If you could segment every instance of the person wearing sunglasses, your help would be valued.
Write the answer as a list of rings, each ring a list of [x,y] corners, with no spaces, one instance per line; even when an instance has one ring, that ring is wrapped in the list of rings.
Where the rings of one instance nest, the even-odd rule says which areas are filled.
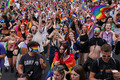
[[[14,66],[17,72],[16,66],[16,62],[17,54],[14,54],[14,52],[17,48],[18,43],[20,42],[20,38],[17,36],[15,36],[15,30],[13,29],[10,30],[10,35],[2,38],[1,41],[6,42],[7,42],[7,54],[6,54],[8,58],[9,64],[11,68],[11,73],[15,72],[14,71]]]
[[[100,36],[100,32],[101,32],[99,27],[96,27],[94,30],[94,37],[93,37],[89,39],[83,44],[81,48],[88,50],[87,49],[89,50],[89,54],[86,61],[83,65],[84,70],[88,72],[90,71],[90,67],[93,61],[99,58],[100,57],[101,47],[103,44],[107,43],[106,40],[102,39]]]
[[[65,70],[63,65],[54,65],[52,69],[53,71],[53,76],[48,78],[47,80],[67,80],[65,77]]]
[[[112,80],[120,78],[120,71],[119,73],[120,69],[120,62],[112,57],[111,58],[112,53],[111,55],[112,51],[112,47],[108,44],[104,44],[101,48],[102,55],[103,56],[93,62],[92,66],[91,67],[90,73],[89,80],[94,80],[99,79]],[[113,70],[115,71],[117,72],[113,72]],[[119,78],[118,76],[119,74]]]

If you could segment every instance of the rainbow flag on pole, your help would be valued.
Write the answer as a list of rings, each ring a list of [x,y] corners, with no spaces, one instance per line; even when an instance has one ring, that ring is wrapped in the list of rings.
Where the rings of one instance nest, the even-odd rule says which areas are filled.
[[[105,13],[104,12],[105,10],[113,8],[115,6],[102,5],[98,5],[100,6],[96,6],[91,9],[92,12],[94,16],[98,19],[106,18],[105,17]]]
[[[82,9],[86,10],[85,9],[85,0],[83,0],[82,5]]]
[[[92,0],[93,3],[96,2],[100,1],[98,0]]]

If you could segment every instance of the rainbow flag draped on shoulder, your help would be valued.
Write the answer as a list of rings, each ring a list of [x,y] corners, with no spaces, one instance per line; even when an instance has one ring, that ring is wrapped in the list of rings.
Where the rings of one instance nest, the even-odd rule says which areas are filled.
[[[56,61],[60,61],[60,64],[65,64],[68,68],[71,73],[71,71],[72,67],[76,65],[76,62],[74,58],[74,54],[69,54],[70,56],[67,60],[63,61],[64,60],[59,59],[58,52],[55,52],[55,56],[52,64],[49,71],[47,76],[46,79],[47,80],[47,78],[53,76],[53,72],[52,67],[53,69],[54,64]]]
[[[100,6],[96,6],[91,9],[91,10],[93,14],[96,18],[96,19],[100,19],[105,18],[105,13],[104,12],[105,10],[113,8],[115,6],[102,5],[98,5]]]

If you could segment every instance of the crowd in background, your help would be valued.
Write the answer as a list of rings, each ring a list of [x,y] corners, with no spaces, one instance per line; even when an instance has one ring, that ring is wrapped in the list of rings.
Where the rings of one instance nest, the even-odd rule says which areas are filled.
[[[97,77],[95,76],[98,71],[94,68],[98,67],[101,62],[96,60],[102,60],[107,63],[111,60],[113,54],[119,55],[120,51],[120,0],[99,0],[96,2],[92,2],[92,0],[85,0],[84,6],[83,10],[83,2],[78,0],[41,0],[8,0],[10,3],[1,0],[0,7],[0,36],[1,48],[0,52],[2,56],[0,56],[0,66],[2,69],[2,58],[7,58],[4,62],[8,61],[9,65],[5,66],[5,70],[7,73],[9,67],[12,73],[15,71],[19,78],[21,77],[32,78],[28,80],[41,80],[41,75],[45,75],[41,71],[46,68],[48,64],[46,64],[45,59],[49,60],[50,70],[45,78],[48,80],[85,80],[87,79],[86,76],[91,80],[95,80],[94,77],[98,79],[101,78],[106,78],[102,76]],[[112,8],[105,11],[105,17],[101,19],[96,19],[91,10],[94,7],[99,5],[106,5],[110,6],[117,5],[117,6]],[[34,72],[32,76],[25,75],[34,67]],[[120,74],[119,72],[113,75],[114,79],[120,78]],[[114,67],[109,71],[116,70],[120,70],[120,66],[118,68]],[[37,46],[38,50],[35,52],[33,47]],[[104,71],[103,66],[99,69]],[[110,62],[114,63],[114,59]],[[33,67],[33,63],[37,64]],[[32,57],[36,55],[36,58]],[[119,61],[117,65],[120,65]],[[116,65],[115,63],[111,65]],[[98,65],[97,67],[97,63],[99,63]]]

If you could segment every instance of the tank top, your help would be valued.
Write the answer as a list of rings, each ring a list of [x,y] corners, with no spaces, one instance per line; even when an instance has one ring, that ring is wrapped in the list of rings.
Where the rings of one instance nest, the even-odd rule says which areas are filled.
[[[88,38],[87,32],[85,35],[81,35],[80,37],[80,41],[84,41],[85,42]]]

